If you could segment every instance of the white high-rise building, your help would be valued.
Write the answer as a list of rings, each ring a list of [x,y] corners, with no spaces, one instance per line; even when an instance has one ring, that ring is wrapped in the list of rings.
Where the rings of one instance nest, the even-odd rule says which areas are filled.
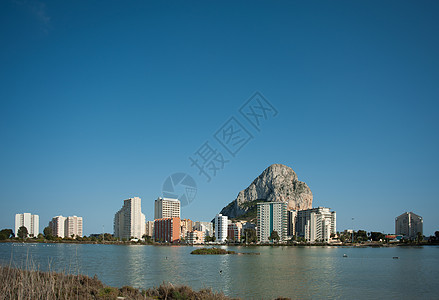
[[[73,237],[74,238],[83,236],[83,218],[75,216],[64,217],[62,216],[57,216],[53,218],[49,223],[49,227],[50,227],[52,231],[52,235],[63,238],[68,237]]]
[[[416,239],[418,232],[423,234],[423,219],[421,216],[417,215],[412,212],[406,212],[395,218],[395,235],[402,235],[406,238],[411,239]]]
[[[141,239],[145,233],[146,229],[146,222],[145,215],[141,211],[141,199],[138,197],[135,197],[124,200],[124,204],[122,208],[115,214],[114,221],[114,233],[115,237],[120,238],[127,238],[125,239],[136,238]]]
[[[263,202],[257,204],[257,230],[258,242],[270,242],[270,236],[273,231],[277,232],[279,237],[279,241],[285,241],[287,238],[287,202]]]
[[[65,225],[66,217],[63,217],[62,215],[60,216],[55,216],[49,223],[49,227],[50,227],[52,231],[52,235],[55,236],[63,238],[65,237]]]
[[[296,232],[297,237],[303,237],[308,242],[329,242],[331,238],[331,234],[336,234],[336,212],[334,211],[330,212],[330,208],[322,207],[315,208],[304,210],[297,211]]]
[[[18,232],[19,228],[23,226],[27,228],[28,234],[28,236],[33,237],[37,237],[39,233],[39,216],[37,215],[33,215],[30,213],[25,213],[21,214],[16,214],[15,217],[15,236],[18,237]]]
[[[158,198],[155,202],[155,208],[154,219],[171,218],[180,218],[180,202],[178,199],[168,198]]]
[[[66,218],[65,223],[65,236],[68,237],[82,237],[83,233],[83,221],[82,217],[72,216],[70,216]]]
[[[221,214],[217,214],[215,217],[215,236],[216,242],[222,243],[226,241],[227,237],[228,225],[228,217]]]

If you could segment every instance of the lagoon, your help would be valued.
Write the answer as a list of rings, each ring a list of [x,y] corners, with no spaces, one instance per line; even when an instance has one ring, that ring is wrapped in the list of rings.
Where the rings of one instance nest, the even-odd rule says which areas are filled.
[[[198,247],[188,246],[116,245],[88,244],[52,244],[0,243],[0,264],[20,267],[31,261],[41,270],[52,270],[86,274],[90,276],[96,275],[107,285],[118,287],[128,285],[146,289],[168,281],[174,284],[188,285],[197,290],[208,287],[232,297],[239,297],[245,299],[271,299],[282,296],[297,299],[347,298],[365,299],[372,298],[438,298],[437,285],[439,274],[439,246],[374,248],[263,246],[258,247],[226,246],[222,248],[238,252],[259,252],[261,255],[193,255],[189,253]]]

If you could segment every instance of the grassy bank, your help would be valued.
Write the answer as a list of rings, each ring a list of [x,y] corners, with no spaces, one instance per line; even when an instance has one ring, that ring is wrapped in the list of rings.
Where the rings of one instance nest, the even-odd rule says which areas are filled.
[[[163,284],[158,287],[151,288],[147,290],[142,290],[127,286],[120,288],[105,286],[100,280],[83,275],[74,275],[52,272],[41,272],[37,270],[26,270],[4,266],[0,266],[0,299],[107,299],[208,299],[232,299],[225,296],[221,293],[216,293],[209,289],[205,289],[198,291],[193,291],[190,287],[184,286],[175,286],[171,284]]]
[[[235,251],[231,251],[219,248],[218,248],[212,247],[214,248],[203,248],[197,249],[191,252],[191,254],[202,255],[219,255],[232,254],[236,254],[236,252]]]

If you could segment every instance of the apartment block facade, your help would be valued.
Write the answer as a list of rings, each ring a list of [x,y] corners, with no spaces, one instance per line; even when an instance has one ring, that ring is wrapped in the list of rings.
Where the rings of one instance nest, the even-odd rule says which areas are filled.
[[[171,218],[180,218],[180,202],[178,199],[168,198],[158,198],[155,202],[154,219]]]
[[[125,239],[136,238],[141,239],[145,233],[146,229],[145,223],[146,225],[145,215],[141,211],[141,199],[138,197],[134,197],[125,200],[122,208],[115,214],[114,221],[114,235],[116,238]]]
[[[215,236],[216,242],[223,243],[225,242],[227,238],[228,222],[228,217],[221,214],[217,214],[215,217]]]
[[[263,202],[257,204],[257,232],[258,242],[270,242],[270,236],[273,231],[277,232],[279,236],[279,241],[287,241],[287,202]]]
[[[336,234],[336,212],[334,211],[330,212],[330,208],[322,207],[319,207],[310,209],[297,211],[296,228],[296,234],[298,237],[302,237],[308,242],[329,242],[331,238],[331,234]]]
[[[83,218],[75,216],[65,217],[61,216],[57,216],[52,218],[53,219],[49,222],[49,226],[52,231],[52,235],[63,238],[68,237],[83,237]]]
[[[180,218],[175,217],[173,218],[168,218],[156,219],[154,222],[154,240],[157,242],[163,242],[176,243],[180,241],[181,235],[181,222]]]
[[[38,215],[34,215],[30,213],[24,213],[20,214],[16,214],[15,217],[15,236],[18,237],[18,232],[19,228],[23,226],[27,229],[29,238],[30,237],[37,237],[39,233],[39,217]]]
[[[412,239],[416,239],[418,233],[423,234],[423,218],[420,216],[412,212],[406,212],[395,218],[395,235],[401,235],[405,238]]]

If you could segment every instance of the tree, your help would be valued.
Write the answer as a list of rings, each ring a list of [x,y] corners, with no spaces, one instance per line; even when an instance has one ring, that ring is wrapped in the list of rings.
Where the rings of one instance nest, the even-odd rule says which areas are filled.
[[[383,233],[379,232],[372,232],[371,231],[370,236],[373,242],[374,241],[378,241],[383,240],[385,239],[385,235]]]
[[[424,238],[421,232],[418,232],[417,235],[417,241],[418,243],[422,242]]]
[[[28,235],[28,231],[26,227],[25,226],[21,226],[18,230],[18,233],[17,234],[19,238],[23,239],[27,237]]]
[[[358,241],[366,241],[368,239],[367,232],[363,230],[359,230],[355,233],[354,234],[354,239]]]
[[[271,240],[275,240],[277,243],[280,239],[280,238],[277,232],[278,231],[273,230],[270,235],[269,238]]]
[[[246,243],[256,243],[257,241],[257,237],[256,230],[252,228],[247,228],[246,230],[245,228],[243,235],[243,241]]]
[[[438,241],[439,239],[439,231],[435,231],[435,237]]]
[[[43,233],[45,238],[49,240],[51,240],[53,237],[53,232],[51,227],[48,226],[44,228]]]
[[[0,232],[0,240],[5,240],[10,238],[14,236],[13,233],[12,229],[2,229]]]

